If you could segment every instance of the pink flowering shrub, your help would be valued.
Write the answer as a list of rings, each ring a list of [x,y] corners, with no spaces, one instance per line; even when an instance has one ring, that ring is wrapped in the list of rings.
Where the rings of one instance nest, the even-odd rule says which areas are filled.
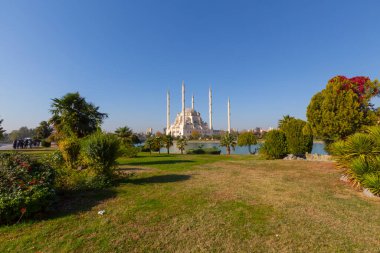
[[[55,198],[54,183],[54,170],[48,166],[32,160],[28,156],[17,153],[5,153],[0,155],[0,224],[9,223],[15,221],[21,217],[29,217],[36,213],[41,211],[50,205]]]

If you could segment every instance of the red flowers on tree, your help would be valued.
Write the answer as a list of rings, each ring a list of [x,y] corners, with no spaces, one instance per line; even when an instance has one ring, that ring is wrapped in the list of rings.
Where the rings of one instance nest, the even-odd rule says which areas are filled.
[[[379,90],[368,77],[361,76],[351,77],[353,78],[348,78],[344,76],[337,76],[331,79],[330,79],[329,83],[334,82],[338,82],[342,85],[340,90],[344,90],[346,91],[351,90],[355,93],[356,93],[358,97],[360,102],[362,102],[369,99],[370,98],[379,94]]]

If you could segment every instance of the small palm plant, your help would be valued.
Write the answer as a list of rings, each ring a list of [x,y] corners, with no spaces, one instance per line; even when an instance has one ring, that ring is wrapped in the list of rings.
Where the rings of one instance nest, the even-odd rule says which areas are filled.
[[[359,187],[363,186],[369,189],[374,194],[380,196],[380,126],[374,126],[366,129],[366,131],[362,133],[357,133],[348,137],[346,140],[336,142],[331,146],[331,150],[337,161],[338,165],[343,171],[343,173],[349,177],[354,186]]]
[[[181,154],[183,154],[183,150],[184,151],[187,144],[187,142],[186,138],[182,137],[181,138],[177,140],[176,144],[177,148],[181,151]]]
[[[223,135],[220,141],[220,146],[225,147],[226,147],[227,155],[230,155],[231,151],[231,147],[234,151],[237,144],[235,136],[227,132],[224,136]]]

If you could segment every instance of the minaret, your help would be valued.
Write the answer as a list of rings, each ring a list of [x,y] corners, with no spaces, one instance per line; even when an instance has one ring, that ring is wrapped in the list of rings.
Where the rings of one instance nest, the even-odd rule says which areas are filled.
[[[182,106],[183,126],[185,129],[185,85],[183,80],[182,85]]]
[[[167,93],[167,119],[166,130],[166,134],[170,134],[170,94],[168,90]]]
[[[227,130],[229,134],[231,132],[231,128],[230,115],[231,117],[230,108],[230,100],[228,97],[228,129]]]
[[[212,91],[210,86],[209,91],[209,129],[211,130],[213,129],[212,122]]]
[[[192,110],[194,110],[194,93],[192,96]]]

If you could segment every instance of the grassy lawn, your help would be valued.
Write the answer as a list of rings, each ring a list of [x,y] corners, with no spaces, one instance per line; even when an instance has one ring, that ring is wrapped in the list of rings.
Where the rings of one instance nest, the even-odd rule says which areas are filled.
[[[380,252],[380,201],[366,198],[361,194],[339,180],[339,174],[332,163],[297,161],[266,161],[256,160],[254,156],[163,155],[142,155],[134,159],[124,158],[119,160],[121,172],[131,174],[129,178],[121,181],[119,185],[104,191],[94,192],[82,192],[72,196],[63,196],[58,207],[59,211],[49,216],[15,225],[0,227],[0,252],[16,251],[23,252],[205,252]],[[96,214],[100,210],[107,211],[103,216]]]

